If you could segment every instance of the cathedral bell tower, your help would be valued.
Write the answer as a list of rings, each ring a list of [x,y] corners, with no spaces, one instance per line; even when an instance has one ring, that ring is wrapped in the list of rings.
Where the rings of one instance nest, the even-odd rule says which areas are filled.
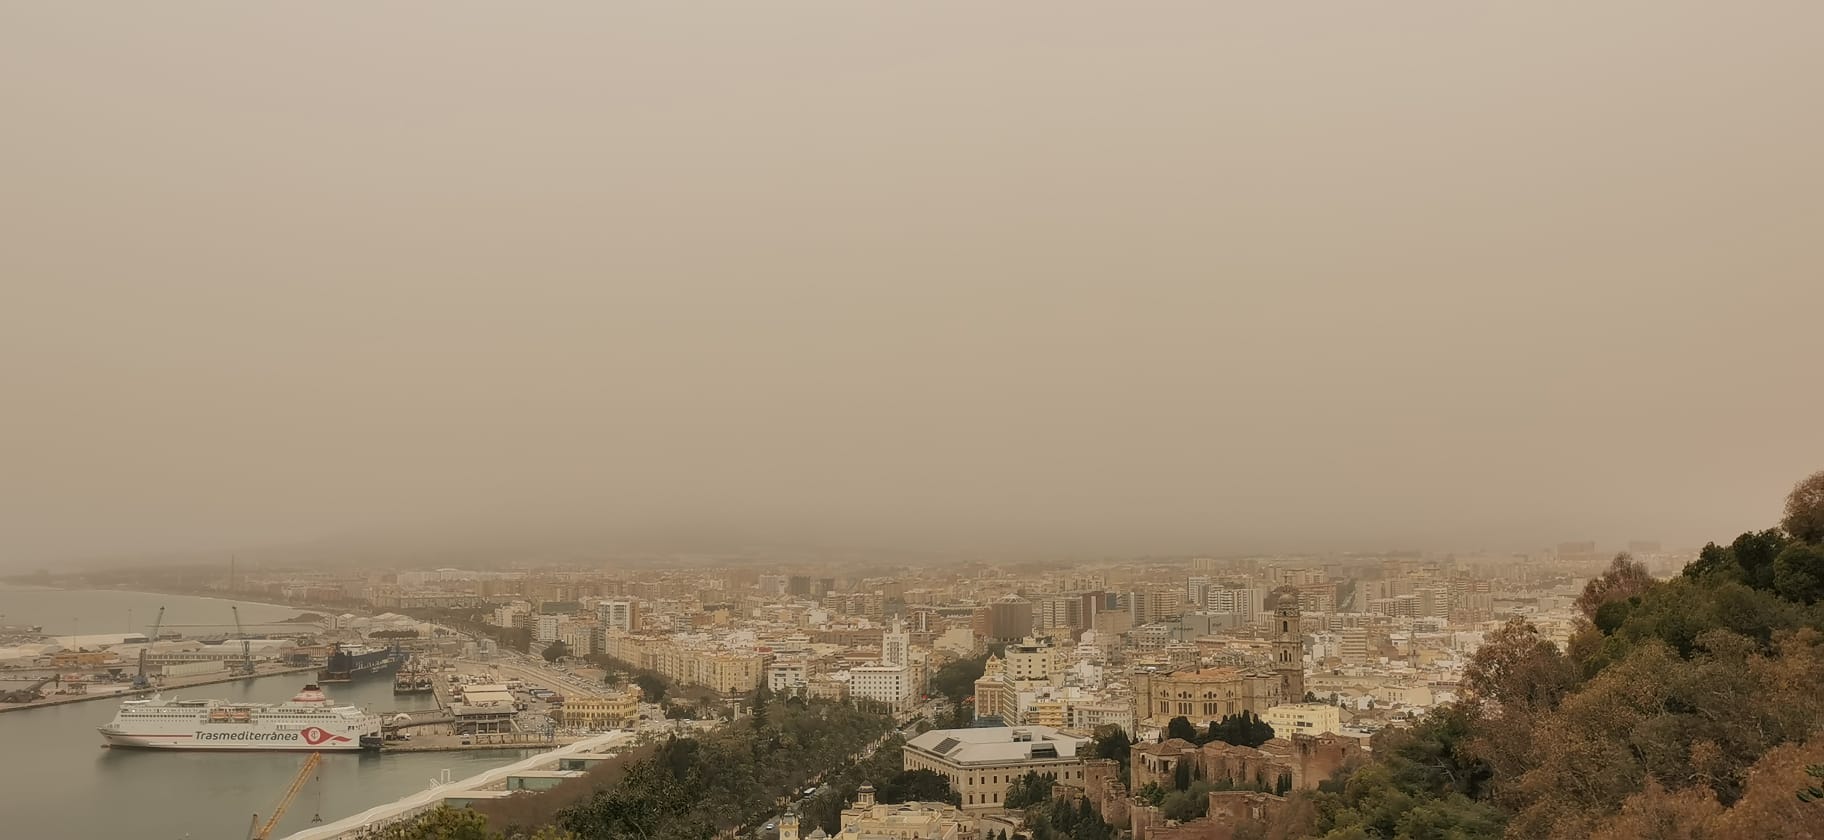
[[[1280,679],[1280,703],[1302,703],[1305,693],[1303,666],[1305,648],[1300,623],[1299,591],[1292,587],[1283,587],[1274,591],[1269,598],[1273,612],[1273,641],[1272,646],[1273,666]]]

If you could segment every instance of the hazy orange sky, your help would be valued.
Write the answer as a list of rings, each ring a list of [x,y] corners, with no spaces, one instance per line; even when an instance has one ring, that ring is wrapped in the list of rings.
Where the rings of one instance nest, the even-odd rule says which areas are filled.
[[[1117,553],[1415,547],[1528,549],[1564,539],[1702,541],[1774,524],[1785,489],[1824,464],[1824,3],[1461,4],[685,3],[194,3],[0,5],[0,566],[115,553],[206,550],[380,532],[433,544],[480,535],[698,533],[999,552]]]

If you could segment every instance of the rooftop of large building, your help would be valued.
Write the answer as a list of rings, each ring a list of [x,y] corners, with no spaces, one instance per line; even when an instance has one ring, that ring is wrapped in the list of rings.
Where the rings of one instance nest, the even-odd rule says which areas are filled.
[[[1210,667],[1206,668],[1186,668],[1163,675],[1175,681],[1188,682],[1206,682],[1215,683],[1232,681],[1240,678],[1243,672],[1239,669],[1230,667]]]
[[[1088,743],[1088,738],[1069,735],[1050,727],[1033,725],[1014,727],[979,727],[963,729],[930,730],[909,741],[906,748],[938,757],[955,764],[995,764],[1018,763],[1037,760],[1076,759],[1079,747]]]

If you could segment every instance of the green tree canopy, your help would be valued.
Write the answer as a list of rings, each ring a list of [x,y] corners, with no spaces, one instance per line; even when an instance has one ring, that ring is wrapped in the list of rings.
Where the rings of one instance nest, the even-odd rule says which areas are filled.
[[[1778,596],[1789,601],[1809,605],[1824,600],[1824,543],[1795,543],[1785,547],[1775,559],[1773,566],[1773,589]]]
[[[655,674],[643,673],[634,676],[632,683],[640,688],[644,700],[649,703],[658,703],[664,698],[668,689],[668,684],[665,679]]]
[[[1010,811],[1021,809],[1050,800],[1055,779],[1031,771],[1011,783],[1003,800],[1003,807]]]
[[[501,833],[490,830],[487,820],[481,815],[471,810],[440,806],[413,819],[387,827],[378,834],[376,840],[577,840],[576,836],[555,826],[546,826],[529,833]]]
[[[985,656],[956,660],[946,664],[933,673],[928,681],[931,692],[945,698],[953,704],[960,704],[974,693],[974,683],[983,676],[987,657]]]
[[[1613,601],[1625,600],[1643,594],[1657,583],[1643,564],[1634,560],[1627,552],[1616,555],[1607,570],[1601,575],[1587,582],[1575,605],[1586,617],[1593,617],[1600,606]]]
[[[1796,484],[1787,499],[1782,520],[1782,529],[1795,540],[1815,544],[1824,543],[1824,471],[1819,471]]]
[[[597,791],[592,797],[559,813],[558,824],[582,838],[614,840],[698,840],[745,826],[755,826],[777,813],[778,801],[802,788],[815,773],[843,773],[838,768],[853,767],[858,751],[892,730],[893,719],[839,704],[817,701],[802,703],[771,703],[765,730],[735,724],[694,737],[669,739],[649,758],[630,766],[617,784]],[[890,745],[873,754],[892,773],[899,773],[898,740],[889,739]],[[837,797],[821,795],[805,801],[804,820],[821,819],[828,815],[812,810]],[[777,738],[777,747],[760,749],[761,740]],[[853,786],[835,793],[853,797]],[[921,783],[907,779],[908,787]]]
[[[1248,709],[1238,713],[1227,715],[1220,721],[1212,721],[1203,736],[1195,740],[1200,744],[1218,741],[1234,745],[1257,748],[1276,736],[1273,728]]]
[[[875,784],[877,800],[883,803],[895,803],[919,801],[958,803],[960,796],[951,789],[948,777],[933,771],[921,770],[903,770],[889,777],[885,781]]]

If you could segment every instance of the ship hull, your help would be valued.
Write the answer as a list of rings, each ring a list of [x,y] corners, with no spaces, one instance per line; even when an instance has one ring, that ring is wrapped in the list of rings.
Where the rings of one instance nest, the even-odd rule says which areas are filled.
[[[357,752],[365,749],[359,737],[352,737],[346,742],[323,743],[314,746],[302,741],[266,741],[202,742],[192,735],[180,735],[111,733],[104,730],[102,733],[106,748],[114,749],[177,750],[192,751],[241,751],[252,752],[293,751],[322,752]]]

